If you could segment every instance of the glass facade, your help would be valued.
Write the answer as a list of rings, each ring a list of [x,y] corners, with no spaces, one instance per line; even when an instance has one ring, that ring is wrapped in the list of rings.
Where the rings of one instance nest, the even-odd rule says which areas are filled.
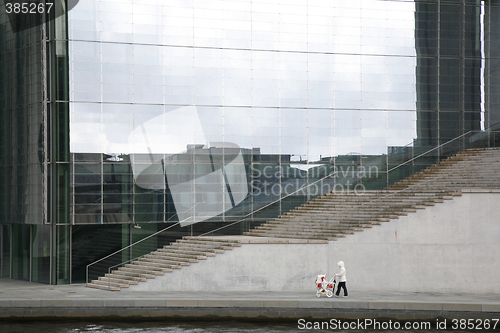
[[[500,62],[500,1],[469,0],[387,1],[374,0],[342,1],[236,1],[218,0],[138,1],[84,0],[68,12],[63,1],[56,18],[48,24],[13,33],[4,14],[0,26],[2,79],[0,83],[2,112],[1,175],[5,187],[1,190],[2,256],[2,275],[53,283],[83,282],[86,265],[161,229],[171,227],[167,232],[151,238],[140,252],[150,251],[183,235],[195,235],[217,230],[215,234],[240,233],[329,191],[359,191],[380,189],[461,149],[439,149],[400,168],[400,163],[469,132],[499,128]],[[122,253],[121,262],[138,254]]]

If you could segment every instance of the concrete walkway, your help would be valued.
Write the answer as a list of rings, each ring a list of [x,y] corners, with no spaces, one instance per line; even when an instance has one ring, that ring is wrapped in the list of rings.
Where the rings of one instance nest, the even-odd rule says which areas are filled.
[[[187,294],[179,292],[135,292],[124,290],[116,292],[87,288],[83,284],[54,286],[0,278],[0,318],[6,319],[25,318],[35,319],[57,317],[91,317],[108,318],[125,317],[129,319],[154,318],[243,318],[251,319],[304,318],[393,318],[399,320],[414,320],[438,318],[475,319],[500,319],[500,294],[440,294],[418,293],[405,294],[401,293],[361,293],[351,292],[349,298],[316,298],[313,284],[310,293],[298,292],[208,292]]]

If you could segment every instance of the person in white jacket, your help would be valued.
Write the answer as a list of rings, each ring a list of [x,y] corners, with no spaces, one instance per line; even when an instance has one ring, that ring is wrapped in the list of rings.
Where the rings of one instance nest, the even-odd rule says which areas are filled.
[[[340,271],[333,276],[338,277],[338,284],[337,291],[335,295],[337,297],[339,297],[340,291],[342,287],[344,290],[344,296],[342,297],[347,298],[348,296],[348,292],[346,286],[346,270],[344,266],[344,261],[340,261],[337,263],[340,269]]]

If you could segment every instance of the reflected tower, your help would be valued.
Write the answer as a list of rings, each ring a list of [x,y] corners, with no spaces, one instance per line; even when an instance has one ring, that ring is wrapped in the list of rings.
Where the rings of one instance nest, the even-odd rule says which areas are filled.
[[[415,38],[417,57],[416,79],[417,83],[417,147],[432,147],[446,142],[470,130],[480,130],[481,124],[481,2],[477,0],[464,0],[459,3],[439,1],[421,1],[417,0],[415,16]]]
[[[500,130],[500,42],[500,0],[485,1],[484,10],[484,29],[485,69],[485,115],[484,120],[485,124],[485,128],[491,128],[495,130]]]

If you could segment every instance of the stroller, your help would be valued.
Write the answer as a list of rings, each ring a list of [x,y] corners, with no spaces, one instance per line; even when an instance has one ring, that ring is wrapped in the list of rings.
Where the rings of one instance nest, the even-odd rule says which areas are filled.
[[[330,298],[333,296],[336,281],[335,280],[335,276],[329,281],[327,281],[327,277],[326,274],[322,274],[317,276],[315,283],[317,287],[316,297],[320,298],[321,294],[326,294],[327,297]]]

